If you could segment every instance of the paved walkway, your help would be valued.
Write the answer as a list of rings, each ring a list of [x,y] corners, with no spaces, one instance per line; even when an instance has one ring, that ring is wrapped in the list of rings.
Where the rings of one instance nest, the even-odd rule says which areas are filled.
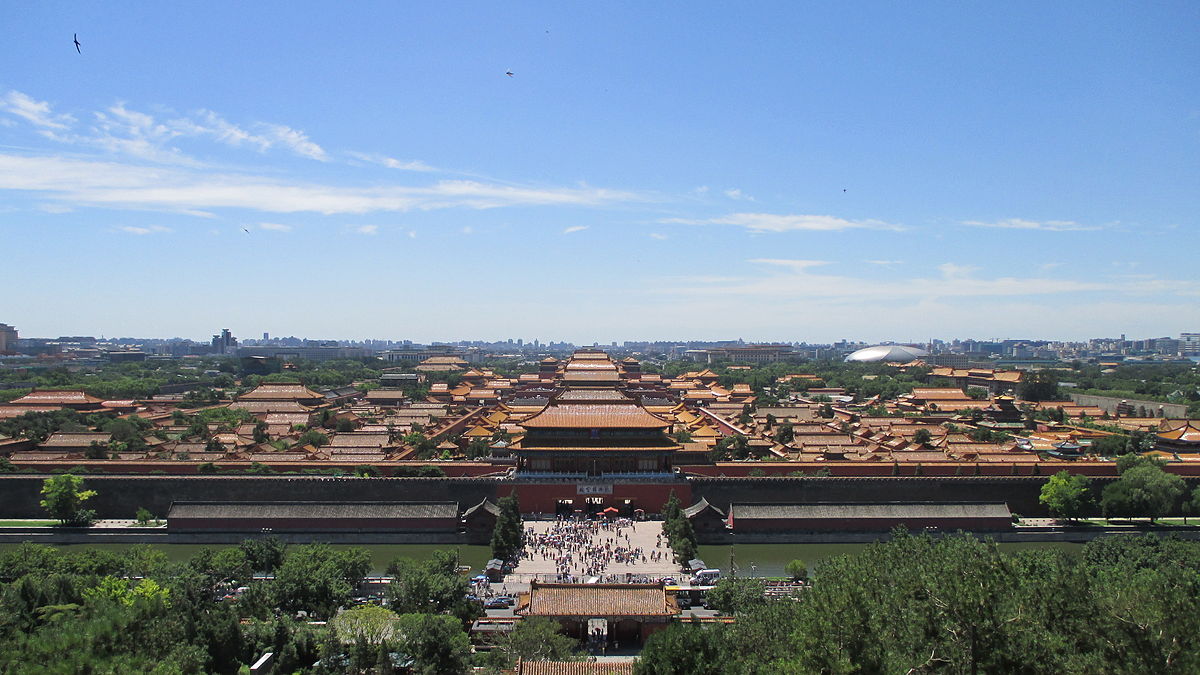
[[[619,529],[611,528],[598,530],[579,537],[582,541],[567,544],[563,546],[545,545],[540,547],[527,544],[522,560],[509,579],[527,581],[535,576],[542,581],[555,581],[562,570],[558,564],[570,554],[570,562],[564,565],[577,582],[592,576],[599,576],[605,581],[615,574],[615,580],[625,582],[628,575],[655,580],[664,577],[680,578],[680,571],[673,561],[673,554],[667,545],[661,521],[641,521]],[[636,559],[621,561],[612,556],[602,563],[597,556],[585,553],[589,549],[605,549],[613,550],[618,547],[638,551]],[[557,521],[530,521],[526,523],[526,532],[535,535],[526,539],[537,539],[539,535],[551,535],[557,525]],[[652,552],[657,552],[661,559],[653,560]]]

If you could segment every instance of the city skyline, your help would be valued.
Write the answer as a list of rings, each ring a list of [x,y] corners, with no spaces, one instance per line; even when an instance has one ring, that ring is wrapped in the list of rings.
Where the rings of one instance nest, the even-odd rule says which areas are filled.
[[[1099,336],[1171,337],[1200,328],[1200,281],[1194,273],[1200,176],[1200,48],[1191,37],[1200,9],[1184,2],[1142,7],[1073,3],[1029,8],[757,5],[737,9],[701,2],[684,13],[626,3],[590,8],[538,4],[476,8],[261,3],[221,14],[184,7],[12,7],[0,9],[13,34],[0,53],[13,66],[0,81],[0,240],[9,284],[1,318],[31,337],[82,334],[208,336],[219,325],[250,337],[264,331],[342,340],[387,336],[427,343],[488,335],[548,336],[581,344],[691,337],[696,340],[922,342],[936,336],[1037,336],[1078,342]]]

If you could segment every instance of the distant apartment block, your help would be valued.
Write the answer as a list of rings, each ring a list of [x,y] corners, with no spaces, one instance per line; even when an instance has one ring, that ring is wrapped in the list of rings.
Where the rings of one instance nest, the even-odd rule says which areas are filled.
[[[1190,333],[1181,333],[1179,340],[1179,350],[1181,355],[1186,356],[1200,356],[1200,332],[1194,332]]]
[[[18,337],[17,329],[15,327],[0,323],[0,353],[4,353],[10,351],[15,351]]]

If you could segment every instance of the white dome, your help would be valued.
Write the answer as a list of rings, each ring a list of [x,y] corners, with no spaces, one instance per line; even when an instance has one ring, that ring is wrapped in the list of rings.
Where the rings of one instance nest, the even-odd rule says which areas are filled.
[[[857,350],[845,358],[845,362],[907,362],[919,359],[929,355],[925,350],[903,345],[879,345]]]

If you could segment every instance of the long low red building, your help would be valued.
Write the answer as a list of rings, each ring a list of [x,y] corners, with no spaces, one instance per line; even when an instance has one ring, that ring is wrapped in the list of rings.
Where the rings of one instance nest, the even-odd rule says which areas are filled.
[[[344,502],[258,501],[254,502],[175,502],[167,515],[168,531],[235,531],[258,532],[265,530],[319,532],[457,532],[459,525],[458,502]]]
[[[964,530],[975,531],[990,531],[1010,529],[1012,525],[1012,514],[1005,503],[942,503],[878,502],[874,503],[814,503],[810,504],[750,503],[731,505],[728,517],[729,527],[736,533],[809,532],[884,532],[902,525],[910,530],[936,529],[946,531]]]

